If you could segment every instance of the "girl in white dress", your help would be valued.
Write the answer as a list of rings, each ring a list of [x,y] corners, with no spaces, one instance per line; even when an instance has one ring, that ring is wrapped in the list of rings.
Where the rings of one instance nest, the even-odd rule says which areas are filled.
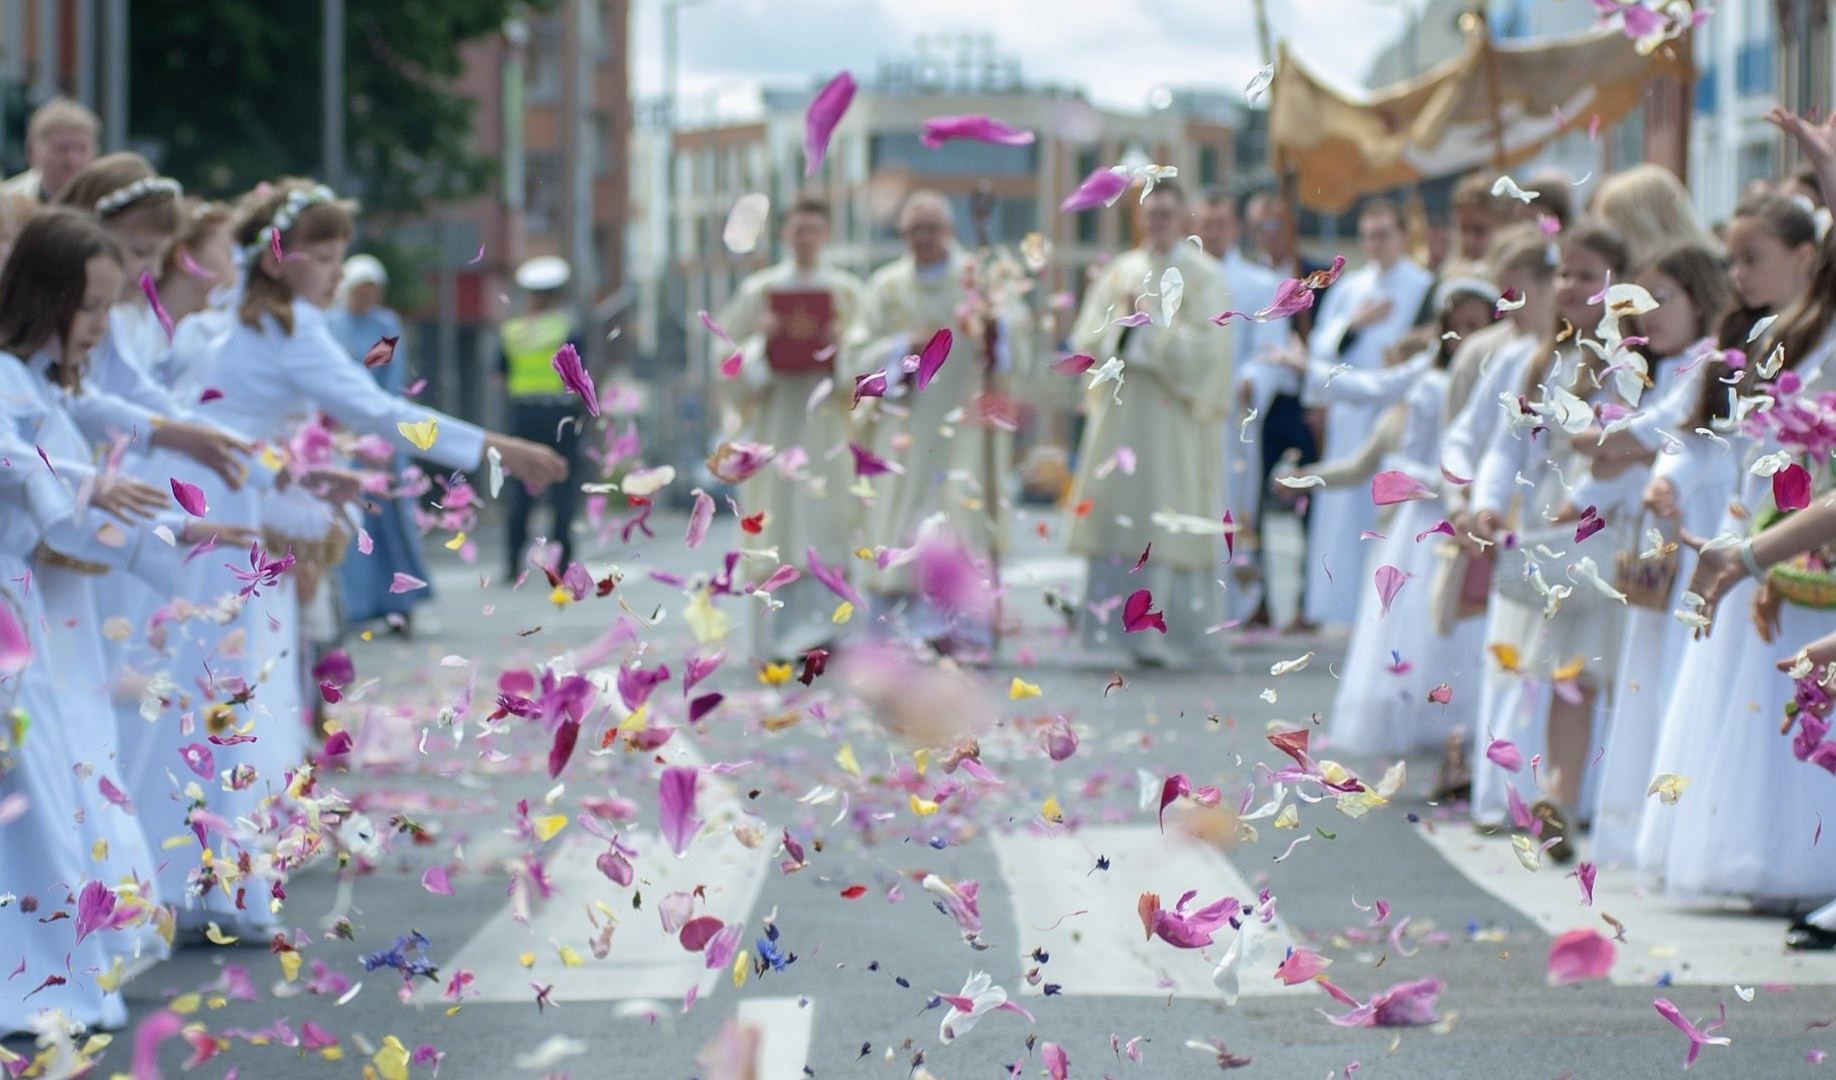
[[[199,416],[261,444],[250,486],[256,497],[233,502],[226,491],[208,490],[213,505],[220,496],[240,524],[261,530],[264,538],[257,562],[293,553],[296,564],[250,599],[249,651],[252,670],[266,673],[250,704],[258,742],[248,745],[255,777],[240,798],[260,800],[247,811],[262,831],[285,829],[296,839],[302,828],[287,821],[282,798],[291,772],[305,759],[308,741],[305,680],[300,665],[299,589],[311,589],[342,546],[333,529],[333,508],[306,490],[316,479],[312,470],[286,461],[287,437],[320,410],[353,432],[386,438],[403,451],[458,469],[477,469],[496,459],[506,473],[539,488],[566,477],[566,460],[546,446],[494,433],[384,392],[359,362],[348,356],[326,327],[324,311],[333,299],[354,225],[351,206],[309,180],[285,179],[249,195],[240,207],[231,236],[248,259],[230,330],[213,340],[194,378],[222,395],[199,406]],[[251,899],[241,918],[262,930],[270,906]],[[258,859],[271,893],[286,867]]]
[[[1402,755],[1439,742],[1446,725],[1463,722],[1476,692],[1463,677],[1472,671],[1449,670],[1444,663],[1449,643],[1432,632],[1427,584],[1433,570],[1436,534],[1416,540],[1445,518],[1444,507],[1438,497],[1402,502],[1381,527],[1385,534],[1365,562],[1363,592],[1330,721],[1334,746],[1356,754]],[[1384,411],[1363,447],[1353,456],[1300,470],[1320,477],[1328,488],[1366,485],[1379,470],[1403,472],[1431,491],[1439,485],[1437,456],[1445,409],[1448,366],[1455,344],[1490,323],[1499,291],[1489,280],[1450,278],[1434,296],[1438,326],[1404,342],[1414,355],[1391,368],[1412,374],[1401,399]],[[1387,606],[1373,577],[1387,566],[1405,582]],[[1431,702],[1428,695],[1446,681],[1453,695],[1446,706]]]
[[[67,211],[52,211],[38,217],[23,229],[0,281],[0,418],[9,444],[27,451],[1,451],[21,478],[27,514],[7,516],[18,528],[34,522],[41,536],[29,563],[31,590],[45,612],[39,654],[56,662],[30,665],[22,677],[22,695],[44,716],[39,726],[68,741],[61,772],[78,815],[60,822],[82,846],[88,876],[116,892],[118,908],[133,915],[124,926],[99,935],[108,955],[128,959],[162,952],[170,929],[152,878],[158,858],[142,834],[120,767],[120,740],[106,694],[108,675],[101,647],[105,633],[98,595],[123,578],[110,570],[127,570],[153,582],[169,583],[183,554],[142,525],[127,530],[92,513],[102,509],[130,521],[154,515],[169,502],[162,492],[94,463],[97,448],[78,429],[65,405],[79,391],[86,357],[105,331],[107,307],[120,283],[120,261],[114,245],[90,220]],[[184,521],[169,515],[160,522],[189,537]]]
[[[1577,540],[1583,509],[1574,505],[1570,488],[1587,473],[1587,459],[1574,450],[1569,437],[1591,423],[1591,406],[1608,400],[1593,353],[1575,339],[1594,333],[1605,310],[1598,300],[1610,278],[1626,273],[1625,247],[1615,234],[1597,223],[1582,222],[1563,236],[1556,278],[1557,308],[1569,331],[1553,351],[1532,362],[1525,378],[1513,389],[1524,401],[1511,421],[1494,431],[1473,487],[1474,534],[1500,545],[1484,642],[1492,654],[1473,754],[1475,816],[1497,812],[1497,796],[1529,785],[1529,764],[1515,774],[1486,757],[1493,739],[1513,741],[1526,763],[1547,749],[1539,777],[1549,795],[1527,808],[1557,861],[1573,857],[1566,837],[1580,799],[1596,704],[1610,693],[1616,673],[1622,609],[1594,586],[1602,565],[1609,583],[1618,536],[1636,520],[1637,485],[1626,483],[1596,488],[1594,509],[1604,528]],[[1514,529],[1506,530],[1506,514],[1517,504]]]
[[[1642,499],[1645,517],[1634,549],[1648,551],[1654,529],[1664,545],[1675,545],[1673,581],[1657,606],[1633,607],[1627,613],[1622,667],[1599,767],[1599,802],[1593,815],[1592,858],[1603,866],[1635,862],[1639,824],[1649,798],[1653,756],[1691,627],[1674,617],[1675,604],[1694,566],[1695,552],[1677,543],[1679,530],[1696,535],[1712,535],[1738,486],[1735,457],[1728,445],[1697,432],[1708,420],[1697,415],[1719,348],[1744,348],[1752,320],[1736,311],[1720,315],[1734,299],[1722,261],[1709,250],[1688,245],[1665,253],[1636,277],[1658,304],[1657,310],[1633,318],[1632,330],[1649,338],[1646,350],[1655,358],[1654,385],[1641,412],[1620,437],[1633,446],[1657,451]],[[1806,237],[1814,236],[1808,213],[1779,199],[1799,217]],[[1719,344],[1703,336],[1705,328],[1720,325]]]
[[[1791,740],[1778,734],[1784,707],[1794,694],[1791,680],[1779,676],[1773,665],[1793,646],[1836,631],[1836,613],[1787,604],[1768,584],[1746,581],[1727,592],[1711,634],[1684,647],[1680,678],[1665,717],[1652,770],[1689,781],[1672,806],[1652,799],[1640,824],[1639,864],[1661,875],[1667,892],[1676,897],[1739,897],[1766,911],[1812,906],[1836,892],[1836,863],[1819,848],[1820,820],[1836,820],[1836,786],[1827,773],[1793,757]],[[1784,370],[1794,374],[1806,393],[1827,392],[1836,369],[1836,255],[1828,236],[1820,245],[1807,290],[1748,351],[1749,362],[1733,394],[1757,395],[1768,381],[1762,360],[1782,347]],[[1772,509],[1770,475],[1757,475],[1751,464],[1782,449],[1771,428],[1737,439],[1742,494],[1720,523],[1719,533],[1746,536],[1754,520]],[[1814,475],[1827,475],[1828,462],[1812,462]]]

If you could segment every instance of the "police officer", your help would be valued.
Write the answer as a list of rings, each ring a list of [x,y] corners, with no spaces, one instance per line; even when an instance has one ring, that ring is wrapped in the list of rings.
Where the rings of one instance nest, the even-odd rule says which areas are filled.
[[[562,306],[563,290],[572,274],[568,262],[556,256],[541,256],[527,260],[517,270],[514,281],[527,297],[526,313],[506,321],[501,328],[502,370],[511,410],[511,433],[554,448],[568,460],[569,479],[548,488],[553,524],[550,536],[559,544],[559,560],[548,564],[557,574],[566,570],[572,555],[572,525],[578,503],[579,442],[585,417],[581,400],[567,390],[551,359],[567,343],[578,345],[578,336]],[[522,568],[535,498],[521,482],[511,480],[508,526],[508,580],[513,581]]]

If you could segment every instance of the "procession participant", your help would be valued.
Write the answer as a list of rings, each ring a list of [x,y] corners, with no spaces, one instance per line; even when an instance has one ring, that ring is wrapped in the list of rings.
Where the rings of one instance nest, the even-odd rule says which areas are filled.
[[[1721,600],[1727,609],[1753,618],[1723,618],[1712,625],[1712,634],[1686,645],[1653,768],[1691,778],[1690,795],[1662,808],[1666,820],[1658,823],[1650,806],[1640,827],[1639,860],[1662,875],[1666,892],[1674,897],[1743,896],[1762,912],[1798,910],[1836,894],[1836,863],[1814,856],[1818,819],[1836,816],[1836,789],[1828,773],[1794,757],[1792,740],[1779,735],[1778,723],[1796,688],[1773,669],[1781,643],[1813,642],[1836,630],[1836,614],[1785,600],[1771,581],[1738,584]],[[1776,393],[1786,399],[1776,408],[1787,409],[1794,381],[1809,395],[1818,395],[1836,364],[1836,243],[1827,235],[1820,244],[1807,289],[1747,350],[1748,357],[1765,358],[1782,349],[1782,364],[1752,364],[1737,391],[1742,397]],[[1751,463],[1785,449],[1778,426],[1762,418],[1727,433],[1740,450],[1742,491],[1718,527],[1720,536],[1747,537],[1754,522],[1774,510],[1771,478],[1753,474]],[[1836,181],[1836,125],[1814,125],[1779,109],[1767,118],[1794,136],[1805,159],[1817,167],[1827,189]]]
[[[1679,244],[1693,244],[1717,251],[1720,245],[1699,223],[1688,191],[1674,173],[1660,165],[1644,162],[1605,178],[1594,194],[1593,213],[1622,236],[1627,244],[1634,263],[1642,265],[1666,249]]]
[[[60,96],[52,99],[34,111],[27,125],[26,146],[30,168],[0,184],[0,192],[24,195],[41,204],[55,203],[71,180],[95,158],[100,134],[100,121],[94,112],[70,98]]]
[[[1268,624],[1267,600],[1260,577],[1260,513],[1265,481],[1262,466],[1262,433],[1277,395],[1298,396],[1301,376],[1272,359],[1289,347],[1291,331],[1289,316],[1260,321],[1250,320],[1235,323],[1234,369],[1238,380],[1235,401],[1222,433],[1226,500],[1238,529],[1232,560],[1235,586],[1229,598],[1229,616],[1258,625]],[[1244,255],[1241,249],[1241,222],[1235,202],[1223,189],[1211,188],[1203,194],[1197,218],[1197,233],[1208,255],[1216,259],[1236,309],[1252,314],[1273,305],[1282,278]]]
[[[1642,520],[1621,560],[1650,549],[1649,535],[1655,529],[1664,544],[1675,544],[1678,528],[1700,535],[1712,532],[1736,485],[1732,454],[1684,424],[1700,398],[1714,343],[1713,333],[1733,298],[1719,255],[1690,244],[1669,250],[1636,272],[1633,282],[1646,290],[1658,307],[1628,319],[1626,333],[1647,339],[1638,349],[1648,361],[1651,386],[1641,395],[1636,415],[1613,425],[1621,429],[1603,440],[1597,427],[1575,436],[1575,447],[1598,461],[1611,459],[1621,441],[1638,458],[1638,471],[1648,476],[1641,496]],[[1677,590],[1693,566],[1687,554],[1681,551],[1667,564],[1661,555],[1637,564],[1649,574],[1668,564],[1671,579],[1654,579],[1645,591],[1616,580],[1630,595],[1620,651],[1623,658],[1606,725],[1599,765],[1598,804],[1592,816],[1593,858],[1599,865],[1629,864],[1635,856],[1637,835],[1650,781],[1650,765],[1677,668],[1690,628],[1673,617]],[[1585,505],[1594,501],[1587,482],[1576,485],[1575,502]]]
[[[22,678],[40,691],[51,722],[62,726],[78,756],[65,763],[66,782],[74,777],[78,814],[73,823],[90,852],[89,875],[117,892],[118,901],[138,912],[124,932],[105,934],[104,952],[128,961],[165,951],[155,855],[125,793],[126,746],[107,696],[110,674],[104,655],[104,593],[121,581],[110,570],[139,574],[153,587],[169,587],[183,554],[155,538],[145,520],[170,506],[165,494],[95,462],[97,447],[78,428],[64,404],[80,390],[89,355],[106,331],[108,309],[120,287],[121,259],[115,244],[93,221],[71,211],[47,211],[25,226],[0,277],[0,423],[5,426],[14,483],[25,484],[26,515],[40,535],[27,578],[46,615],[39,644],[46,662],[29,666]],[[173,511],[154,520],[191,539],[200,539]],[[123,524],[106,523],[92,510],[115,514]],[[25,466],[43,457],[45,470]],[[88,487],[88,512],[78,495]]]
[[[516,282],[527,298],[526,312],[503,323],[500,364],[511,406],[511,431],[517,438],[553,445],[568,463],[568,482],[551,485],[547,492],[551,513],[550,541],[558,547],[552,558],[544,551],[543,563],[559,575],[570,564],[573,550],[573,528],[578,506],[581,429],[586,418],[582,400],[567,388],[552,358],[569,343],[579,350],[580,335],[563,305],[572,267],[557,256],[539,256],[525,261],[516,271]],[[515,582],[523,572],[529,539],[529,522],[537,500],[527,487],[519,483],[509,488],[510,505],[507,511],[507,582]]]
[[[1423,535],[1445,518],[1439,497],[1405,501],[1383,525],[1384,538],[1372,552],[1363,576],[1355,627],[1329,720],[1334,745],[1355,753],[1391,755],[1410,753],[1435,742],[1474,713],[1480,652],[1436,631],[1427,609],[1432,596],[1424,586],[1434,568],[1437,547]],[[1354,455],[1306,468],[1327,486],[1368,490],[1377,471],[1400,472],[1432,491],[1439,482],[1438,449],[1443,426],[1448,367],[1459,340],[1490,322],[1499,287],[1483,277],[1448,277],[1435,294],[1436,324],[1410,333],[1396,348],[1409,354],[1390,366],[1408,373],[1407,387],[1381,415],[1367,440]],[[1445,685],[1446,696],[1435,709],[1433,693]]]
[[[1613,380],[1601,378],[1605,363],[1579,339],[1599,333],[1606,282],[1628,270],[1623,242],[1603,225],[1585,221],[1562,236],[1555,299],[1566,337],[1553,326],[1519,382],[1506,389],[1526,402],[1517,415],[1494,430],[1473,485],[1474,536],[1500,546],[1484,641],[1492,655],[1474,745],[1473,816],[1484,825],[1507,804],[1515,782],[1487,751],[1494,739],[1511,740],[1528,760],[1548,752],[1539,778],[1545,790],[1529,809],[1558,863],[1572,859],[1596,708],[1609,703],[1618,668],[1623,609],[1575,569],[1592,559],[1595,576],[1610,575],[1614,556],[1635,527],[1641,477],[1627,473],[1598,489],[1593,508],[1600,525],[1583,534],[1578,526],[1586,511],[1575,503],[1570,484],[1587,470],[1587,461],[1564,436],[1577,409],[1614,403]],[[1506,517],[1516,508],[1508,545]],[[1595,546],[1575,550],[1589,538]]]
[[[431,579],[421,554],[412,498],[404,496],[371,495],[361,525],[371,542],[369,552],[349,552],[339,568],[343,618],[347,625],[388,617],[393,630],[404,635],[411,633],[414,607],[433,598],[433,585],[403,593],[391,588],[399,573],[424,582]],[[379,386],[391,395],[402,396],[408,384],[408,350],[402,346],[403,329],[399,315],[381,303],[389,277],[381,262],[371,255],[359,254],[346,259],[335,305],[326,315],[328,328],[350,358],[360,363],[380,341],[393,342],[393,351],[386,362],[367,368]],[[410,464],[407,456],[398,452],[385,462],[390,488],[394,488]]]
[[[240,791],[213,798],[212,810],[230,820],[249,817],[261,831],[273,827],[289,771],[304,758],[307,745],[298,604],[343,549],[332,507],[312,495],[318,476],[313,462],[288,458],[291,436],[319,412],[358,434],[381,437],[451,469],[484,469],[493,449],[507,475],[539,486],[563,480],[566,463],[552,448],[490,431],[388,393],[342,349],[327,328],[324,309],[331,305],[354,227],[353,208],[322,185],[290,177],[256,190],[240,206],[232,237],[248,259],[233,329],[215,340],[198,378],[220,394],[199,408],[203,417],[265,445],[280,465],[262,463],[249,482],[251,497],[235,499],[226,490],[206,488],[207,501],[226,505],[225,519],[263,532],[262,550],[253,552],[254,594],[242,618],[250,637],[248,671],[269,673],[265,682],[251,682],[253,723],[259,741],[236,748],[255,775]],[[270,903],[255,897],[241,919],[257,932],[273,922]],[[296,561],[287,573],[263,575],[261,566],[291,553]]]
[[[830,640],[837,633],[833,617],[838,601],[807,568],[810,557],[844,574],[851,565],[856,527],[854,430],[849,409],[856,367],[848,339],[862,310],[864,288],[858,278],[826,265],[824,255],[832,231],[829,205],[806,197],[789,207],[780,230],[783,260],[744,279],[716,322],[734,344],[714,339],[710,356],[726,398],[723,431],[731,439],[758,444],[773,460],[740,482],[739,502],[748,515],[764,514],[750,547],[775,551],[777,560],[805,571],[794,581],[773,591],[774,611],[760,605],[754,640],[758,656],[770,659],[794,658]],[[756,578],[764,579],[777,568],[771,559],[760,559],[748,568]],[[715,476],[734,477],[721,459]]]
[[[1234,394],[1231,330],[1211,320],[1229,307],[1228,291],[1211,258],[1186,241],[1191,211],[1182,188],[1162,183],[1141,204],[1144,243],[1110,261],[1087,291],[1069,342],[1073,351],[1122,365],[1117,381],[1093,379],[1086,396],[1087,415],[1070,502],[1074,509],[1067,549],[1086,558],[1090,568],[1079,632],[1086,646],[1110,641],[1122,622],[1124,598],[1144,588],[1164,615],[1168,633],[1149,630],[1122,634],[1123,645],[1139,663],[1153,666],[1214,660],[1216,650],[1205,634],[1221,604],[1214,578],[1221,560],[1223,497],[1221,422],[1230,410]],[[1184,299],[1170,314],[1164,300],[1176,281]],[[1123,451],[1133,458],[1133,470],[1120,467]],[[1130,569],[1145,559],[1139,574]]]
[[[864,371],[885,370],[889,386],[884,397],[862,399],[859,422],[871,430],[870,448],[877,456],[901,464],[903,472],[872,477],[873,497],[866,510],[865,538],[878,548],[911,550],[916,545],[941,545],[985,568],[992,553],[1005,547],[1006,510],[1001,490],[986,488],[990,476],[1002,482],[1011,468],[1012,438],[987,411],[999,408],[999,378],[1011,372],[1015,349],[1025,344],[1013,304],[975,292],[978,273],[988,288],[1000,288],[990,277],[1000,268],[982,266],[956,241],[953,209],[947,197],[925,188],[907,195],[896,220],[908,253],[874,272],[866,287],[858,361]],[[919,595],[919,567],[910,556],[899,556],[883,570],[865,570],[862,585],[875,601],[875,617],[900,623],[908,640],[929,642],[942,653],[991,645],[990,609],[950,611]],[[920,355],[939,330],[951,330],[951,347],[933,380],[921,390],[902,364],[906,355]]]
[[[60,195],[60,204],[95,216],[122,252],[124,283],[109,313],[109,330],[95,352],[83,394],[71,400],[71,410],[86,434],[98,440],[131,435],[136,454],[165,449],[189,457],[234,487],[247,470],[248,443],[220,429],[194,420],[188,403],[180,402],[154,378],[154,369],[170,342],[141,281],[156,275],[183,225],[180,184],[157,174],[139,154],[116,153],[94,160],[72,179]]]
[[[1335,369],[1348,364],[1355,370],[1382,368],[1383,353],[1406,332],[1432,283],[1432,275],[1406,257],[1404,223],[1400,209],[1392,202],[1374,201],[1365,205],[1358,220],[1360,243],[1370,263],[1341,277],[1322,303],[1318,321],[1309,343],[1309,368],[1304,398],[1309,405],[1328,403]],[[1363,553],[1362,535],[1375,525],[1375,508],[1364,493],[1339,489],[1312,496],[1308,529],[1308,557],[1304,611],[1307,623],[1344,626],[1356,608]],[[1323,455],[1329,458],[1350,453],[1362,440],[1382,407],[1363,403],[1327,404]]]

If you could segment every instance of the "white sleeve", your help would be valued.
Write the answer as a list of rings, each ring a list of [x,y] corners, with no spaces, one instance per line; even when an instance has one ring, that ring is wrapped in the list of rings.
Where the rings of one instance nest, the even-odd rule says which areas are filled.
[[[383,391],[362,365],[345,353],[322,323],[299,327],[278,351],[280,373],[295,389],[338,422],[355,431],[389,439],[402,453],[421,456],[449,468],[473,469],[483,460],[486,434],[480,427]],[[426,449],[416,446],[400,431],[400,425],[421,423],[430,420],[436,423],[435,441]]]
[[[1529,434],[1519,431],[1509,424],[1496,424],[1491,431],[1469,495],[1471,507],[1475,513],[1489,510],[1502,515],[1508,510],[1517,494],[1517,480],[1528,458]],[[1494,400],[1491,407],[1498,408],[1498,403]]]

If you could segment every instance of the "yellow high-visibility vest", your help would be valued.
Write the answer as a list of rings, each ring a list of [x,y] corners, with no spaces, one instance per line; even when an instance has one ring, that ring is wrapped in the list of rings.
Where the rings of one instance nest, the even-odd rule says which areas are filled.
[[[554,311],[510,319],[502,327],[503,346],[508,366],[506,389],[511,397],[560,395],[566,393],[565,384],[553,368],[552,357],[568,340],[570,321],[566,312]]]

